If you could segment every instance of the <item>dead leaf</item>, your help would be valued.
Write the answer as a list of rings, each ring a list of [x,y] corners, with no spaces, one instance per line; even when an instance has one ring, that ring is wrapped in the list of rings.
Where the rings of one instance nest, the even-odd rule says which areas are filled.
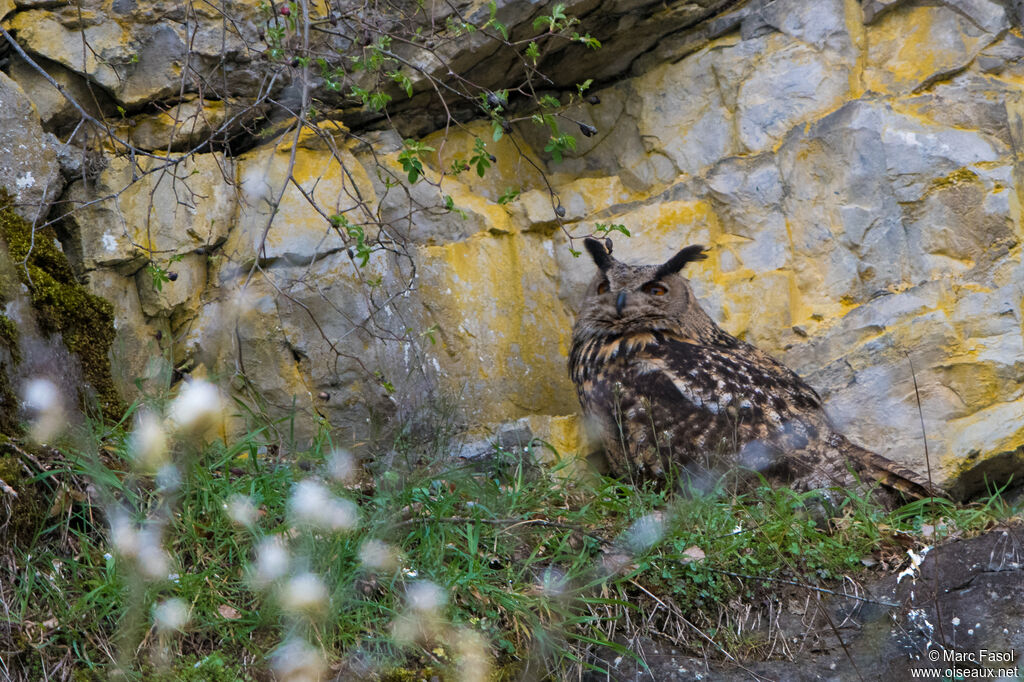
[[[705,552],[698,546],[692,546],[683,551],[683,560],[685,564],[693,561],[702,561],[706,556]]]
[[[239,611],[227,604],[221,604],[217,609],[221,616],[229,620],[236,620],[242,617]]]

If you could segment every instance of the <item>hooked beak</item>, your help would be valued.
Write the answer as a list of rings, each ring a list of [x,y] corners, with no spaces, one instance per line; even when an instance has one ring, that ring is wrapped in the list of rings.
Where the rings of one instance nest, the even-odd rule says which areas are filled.
[[[618,296],[616,300],[616,310],[617,316],[621,317],[624,306],[626,302],[627,293],[625,291],[621,291]]]

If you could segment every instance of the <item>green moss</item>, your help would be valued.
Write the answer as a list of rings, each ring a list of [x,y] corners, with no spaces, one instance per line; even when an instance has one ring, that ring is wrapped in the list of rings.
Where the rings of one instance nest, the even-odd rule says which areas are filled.
[[[16,417],[18,410],[17,398],[10,380],[14,368],[20,361],[20,355],[18,347],[18,333],[16,324],[9,318],[4,315],[0,314],[0,434],[12,435],[18,433],[19,427]],[[0,307],[6,304],[3,294],[7,287],[0,286]]]
[[[244,672],[241,664],[237,663],[235,657],[228,655],[226,656],[217,651],[205,656],[191,655],[179,656],[175,658],[173,667],[169,670],[154,668],[144,670],[144,679],[151,679],[160,682],[240,682],[253,679],[250,675]]]
[[[384,672],[380,676],[380,682],[426,682],[433,679],[443,681],[445,677],[442,672],[431,667],[424,668],[393,668]]]
[[[112,380],[108,354],[114,338],[113,309],[110,303],[86,291],[78,281],[65,255],[56,245],[53,232],[48,228],[32,230],[32,226],[13,211],[9,197],[0,191],[0,238],[5,242],[19,280],[27,287],[40,331],[47,335],[60,333],[67,348],[79,357],[85,379],[95,392],[105,417],[116,419],[123,413],[124,406]]]

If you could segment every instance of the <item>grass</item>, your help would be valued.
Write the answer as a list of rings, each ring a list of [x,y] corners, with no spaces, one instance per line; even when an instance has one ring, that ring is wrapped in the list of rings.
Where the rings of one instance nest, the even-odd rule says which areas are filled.
[[[832,501],[825,514],[816,496],[762,486],[740,496],[719,494],[687,498],[650,487],[638,489],[612,478],[570,476],[567,468],[536,466],[532,452],[497,452],[489,461],[397,467],[338,480],[328,475],[334,445],[324,433],[308,450],[286,454],[266,446],[259,431],[233,442],[174,448],[180,484],[133,472],[129,434],[118,428],[85,446],[29,452],[13,443],[6,447],[35,476],[30,489],[46,500],[32,538],[4,548],[0,563],[0,641],[7,674],[14,679],[67,679],[262,680],[276,664],[278,679],[307,679],[280,661],[297,661],[303,646],[342,677],[395,679],[557,679],[594,663],[593,651],[606,646],[627,656],[631,639],[646,636],[667,640],[683,652],[712,658],[757,656],[770,649],[771,632],[749,628],[751,616],[779,590],[835,590],[845,576],[859,577],[905,564],[906,548],[920,548],[952,535],[975,533],[1015,514],[996,493],[983,502],[962,507],[945,501],[915,502],[890,513],[855,495]],[[298,483],[312,480],[324,484],[332,501],[349,500],[359,511],[355,525],[331,531],[294,498]],[[144,548],[107,539],[113,509],[123,509],[137,524],[136,543],[154,542],[169,563],[147,568]],[[270,538],[287,550],[288,569],[260,576],[258,556]],[[186,607],[188,624],[163,622],[153,611],[168,603]],[[252,523],[238,523],[238,508],[256,513]],[[159,540],[139,530],[160,528]]]

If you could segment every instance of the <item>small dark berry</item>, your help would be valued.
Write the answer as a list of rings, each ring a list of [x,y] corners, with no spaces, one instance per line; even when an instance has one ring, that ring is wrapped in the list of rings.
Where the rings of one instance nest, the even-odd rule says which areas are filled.
[[[512,133],[512,127],[507,119],[502,119],[501,124],[502,130],[507,134]]]
[[[587,102],[592,105],[595,105],[600,104],[600,98],[596,95],[592,95],[587,98]]]
[[[557,216],[561,218],[565,217],[566,213],[566,211],[564,207],[560,205],[554,209]]]
[[[162,330],[157,330],[155,333],[155,337],[158,342],[162,340],[163,334]]]
[[[495,163],[496,162],[496,158],[493,154],[489,154],[488,157],[491,163]]]
[[[292,67],[298,67],[301,63],[301,61],[297,57],[292,59],[291,63],[290,63]]]
[[[207,251],[206,247],[199,247],[194,250],[195,255],[206,255]]]
[[[579,127],[583,135],[587,137],[591,137],[597,134],[597,129],[593,126],[584,123],[580,123]]]
[[[172,282],[176,281],[178,278],[178,274],[174,271],[168,271],[167,276],[168,280]]]

